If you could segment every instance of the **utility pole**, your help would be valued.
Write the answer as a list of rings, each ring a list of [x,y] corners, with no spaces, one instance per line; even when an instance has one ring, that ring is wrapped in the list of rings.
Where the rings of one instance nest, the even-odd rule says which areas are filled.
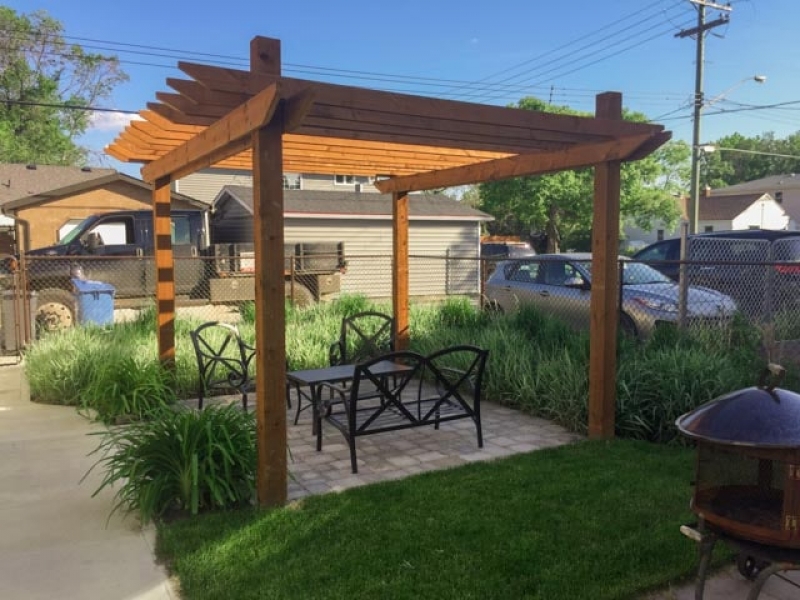
[[[693,132],[691,154],[691,171],[689,213],[690,233],[697,233],[699,217],[699,187],[700,181],[699,164],[701,124],[701,116],[704,103],[703,80],[704,72],[705,32],[718,26],[729,23],[729,14],[732,10],[731,5],[723,5],[703,0],[688,0],[696,6],[698,13],[697,26],[677,33],[674,37],[683,38],[696,35],[696,58],[695,87],[693,109]],[[712,21],[706,22],[706,8],[724,12],[720,17]]]

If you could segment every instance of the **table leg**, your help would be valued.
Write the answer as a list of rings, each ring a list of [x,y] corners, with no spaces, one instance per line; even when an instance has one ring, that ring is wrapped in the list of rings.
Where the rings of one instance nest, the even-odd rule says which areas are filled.
[[[321,389],[316,385],[312,390],[312,419],[313,417],[312,433],[316,433],[316,450],[321,452],[322,446],[322,427],[320,406],[321,400]]]

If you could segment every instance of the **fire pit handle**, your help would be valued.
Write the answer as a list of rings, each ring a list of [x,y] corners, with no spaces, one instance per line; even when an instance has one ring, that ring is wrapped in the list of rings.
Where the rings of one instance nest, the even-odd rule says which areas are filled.
[[[786,372],[785,368],[778,364],[769,362],[759,377],[758,387],[764,389],[769,392],[772,392],[784,379]]]

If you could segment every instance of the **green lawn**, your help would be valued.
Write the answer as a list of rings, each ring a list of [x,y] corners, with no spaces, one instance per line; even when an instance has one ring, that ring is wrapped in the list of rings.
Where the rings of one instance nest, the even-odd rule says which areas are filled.
[[[586,442],[355,489],[341,493],[315,496],[278,510],[227,511],[159,525],[157,553],[179,576],[185,600],[225,599],[448,599],[535,599],[558,600],[634,598],[646,591],[695,574],[696,546],[679,533],[679,526],[691,520],[689,505],[693,464],[691,449],[628,441]]]

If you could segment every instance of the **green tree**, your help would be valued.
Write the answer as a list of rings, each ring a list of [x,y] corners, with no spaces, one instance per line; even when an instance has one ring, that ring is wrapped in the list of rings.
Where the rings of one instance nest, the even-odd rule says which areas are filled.
[[[748,137],[735,133],[721,138],[711,144],[717,151],[703,153],[701,159],[701,183],[703,187],[718,188],[763,178],[769,176],[796,172],[800,167],[800,130],[782,139],[776,138],[772,131],[753,137]]]
[[[0,6],[0,93],[0,160],[4,162],[32,162],[44,164],[78,165],[85,161],[87,151],[76,143],[75,139],[87,130],[91,113],[87,109],[64,109],[64,105],[89,107],[110,96],[115,86],[129,78],[121,69],[117,58],[87,52],[79,45],[65,43],[62,24],[41,11],[21,15],[7,6]]]
[[[495,221],[488,225],[489,233],[529,237],[546,236],[548,252],[558,252],[563,244],[585,249],[591,233],[593,210],[593,171],[588,168],[538,176],[523,177],[480,184],[481,209],[495,217]],[[674,143],[639,161],[623,164],[621,176],[621,218],[633,219],[640,227],[648,229],[653,221],[660,220],[672,227],[680,216],[674,193],[684,190],[688,175],[689,148],[685,143]],[[567,107],[550,105],[536,98],[528,97],[518,101],[517,108],[563,114],[582,114]],[[644,115],[625,111],[624,118],[633,121],[647,121]]]

